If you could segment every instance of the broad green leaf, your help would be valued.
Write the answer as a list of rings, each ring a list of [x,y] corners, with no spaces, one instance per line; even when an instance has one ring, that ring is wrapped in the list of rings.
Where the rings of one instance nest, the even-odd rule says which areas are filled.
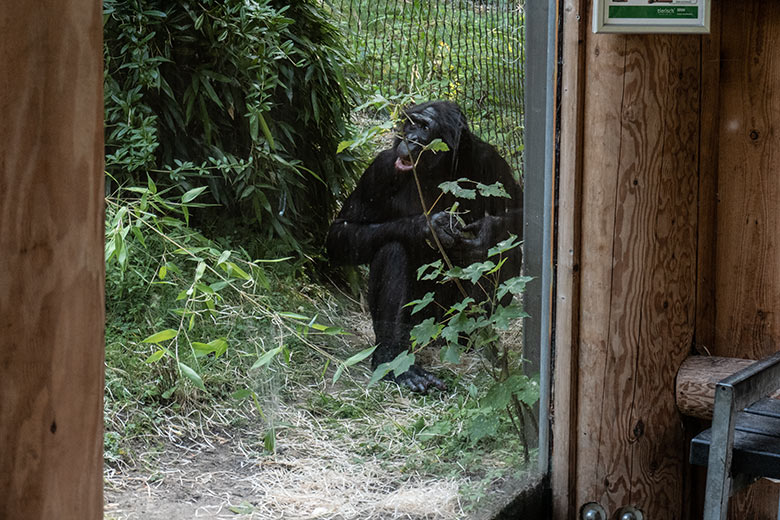
[[[431,141],[427,148],[435,152],[445,152],[450,150],[449,146],[444,142],[438,138]]]
[[[487,261],[474,263],[465,268],[455,266],[453,269],[448,270],[446,274],[448,277],[462,279],[470,281],[471,283],[475,283],[484,275],[496,267],[492,261]]]
[[[179,362],[178,364],[181,371],[183,375],[189,379],[195,386],[202,390],[206,390],[205,386],[199,374],[186,364]]]
[[[207,266],[206,266],[205,262],[200,261],[196,269],[194,281],[195,282],[199,281],[205,272]]]
[[[235,276],[244,280],[251,280],[251,276],[233,262],[227,261],[221,264],[221,266],[226,272],[229,276]]]
[[[439,184],[439,188],[445,193],[452,193],[456,197],[471,200],[476,199],[476,190],[472,189],[464,188],[459,185],[459,182],[468,181],[468,179],[462,178],[456,181],[449,181]]]
[[[435,318],[431,317],[414,326],[411,332],[411,336],[415,345],[423,346],[427,344],[438,336],[444,326],[436,322]]]
[[[354,365],[362,361],[371,356],[377,347],[373,346],[363,350],[352,356],[339,365],[336,370],[333,377],[333,383],[336,383],[341,376],[343,372],[346,368]]]
[[[496,197],[511,198],[499,181],[491,185],[486,185],[481,183],[477,183],[476,187],[482,196],[489,197]]]
[[[341,141],[338,145],[337,150],[337,154],[342,152],[356,142],[353,140],[348,140],[346,141]]]
[[[164,280],[167,274],[167,266],[163,265],[162,265],[159,270],[158,273],[158,277],[160,280]]]
[[[518,241],[516,235],[510,235],[510,237],[505,240],[501,241],[493,247],[489,249],[488,253],[488,257],[494,256],[505,252],[521,245],[521,242]]]
[[[527,315],[517,303],[511,303],[507,306],[499,305],[495,308],[490,318],[491,322],[495,325],[495,327],[501,330],[507,330],[511,322],[517,319],[528,317],[528,313]]]
[[[206,186],[196,188],[192,189],[183,194],[181,198],[182,203],[189,203],[197,197],[202,193],[209,187]]]
[[[282,345],[277,347],[266,352],[254,363],[250,369],[251,370],[264,366],[268,364],[272,361],[274,357],[282,351],[283,347]]]
[[[427,292],[423,298],[409,302],[403,307],[414,306],[410,314],[414,314],[418,312],[434,301],[434,296],[435,296],[433,292]]]
[[[504,281],[499,287],[497,291],[497,298],[500,300],[508,293],[518,296],[523,293],[528,282],[532,280],[532,277],[518,276],[519,277],[514,277]]]
[[[371,377],[367,386],[370,387],[372,386],[384,378],[392,369],[389,362],[386,362],[379,365],[374,371]]]
[[[456,343],[449,343],[440,350],[440,359],[445,362],[456,364],[460,362],[460,349]]]
[[[513,374],[504,381],[495,383],[488,391],[486,395],[480,402],[481,407],[491,408],[498,411],[503,409],[510,404],[512,396],[514,396],[527,405],[532,406],[539,399],[539,387],[537,382],[523,374]]]
[[[267,451],[271,452],[275,452],[275,430],[272,426],[266,433],[264,437],[264,446]]]
[[[221,253],[221,254],[217,262],[217,266],[225,262],[230,256],[232,252],[230,250],[226,250]]]
[[[364,360],[373,354],[377,346],[372,346],[357,353],[346,360],[342,363],[346,366],[352,366]]]
[[[453,427],[451,423],[446,421],[439,421],[432,426],[425,428],[417,435],[417,439],[421,441],[426,441],[439,436],[449,435]]]
[[[218,338],[207,344],[214,348],[215,358],[218,358],[226,352],[228,348],[228,341],[224,338]]]
[[[480,414],[472,419],[468,432],[469,439],[471,440],[472,444],[476,444],[482,439],[488,437],[494,437],[498,430],[499,423],[498,414],[484,415]]]
[[[409,370],[410,367],[414,364],[415,360],[415,355],[406,351],[399,353],[397,357],[388,363],[390,369],[394,372],[395,376],[399,376]]]
[[[238,400],[241,400],[251,396],[254,392],[250,389],[246,388],[235,391],[231,395],[231,397]]]
[[[221,290],[230,285],[230,282],[222,281],[218,281],[220,282],[215,282],[211,284],[210,283],[210,288],[215,292],[217,292]]]
[[[151,335],[144,339],[141,343],[158,343],[166,341],[171,339],[177,336],[178,332],[173,329],[167,329]]]
[[[271,150],[275,150],[275,144],[274,139],[268,126],[263,116],[260,112],[257,112],[256,115],[257,118],[263,133],[268,143]]]
[[[147,363],[153,363],[158,361],[162,358],[165,353],[165,351],[161,349],[155,352],[151,355],[144,361]]]
[[[447,326],[443,328],[441,335],[449,344],[458,344],[460,336],[460,334],[462,331],[459,326],[464,321],[459,319],[454,322],[448,322]],[[455,316],[460,318],[460,315]]]
[[[208,344],[199,342],[192,341],[191,346],[196,356],[197,357],[201,357],[206,355],[212,352],[213,350]]]
[[[443,263],[440,259],[432,263],[426,264],[419,267],[417,271],[417,280],[433,280],[439,277],[442,271]],[[432,273],[427,273],[428,269],[432,269]]]
[[[466,310],[470,304],[475,302],[474,298],[468,297],[463,300],[453,305],[447,313],[458,312],[462,312]]]

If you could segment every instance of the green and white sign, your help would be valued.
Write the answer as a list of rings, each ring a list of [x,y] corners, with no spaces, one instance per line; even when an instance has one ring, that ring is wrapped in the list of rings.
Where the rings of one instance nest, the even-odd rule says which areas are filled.
[[[709,33],[710,17],[710,0],[595,0],[594,5],[593,31],[597,33],[602,32],[625,33]]]

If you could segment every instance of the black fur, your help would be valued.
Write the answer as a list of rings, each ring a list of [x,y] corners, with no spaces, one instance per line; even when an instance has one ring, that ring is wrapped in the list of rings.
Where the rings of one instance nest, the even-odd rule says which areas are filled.
[[[405,304],[431,291],[436,292],[436,301],[446,307],[460,300],[461,296],[452,284],[437,284],[417,280],[416,271],[419,266],[440,258],[440,253],[432,246],[431,233],[425,219],[413,175],[409,168],[410,161],[417,160],[417,172],[436,232],[455,265],[465,265],[485,258],[488,249],[511,234],[522,238],[522,195],[520,186],[512,176],[510,167],[494,148],[471,133],[465,117],[454,102],[434,101],[406,108],[407,120],[392,149],[381,151],[364,173],[332,225],[327,238],[327,249],[331,261],[350,265],[370,264],[368,297],[377,344],[372,360],[372,367],[391,360],[410,346],[409,332],[414,324],[431,315],[434,310],[412,316]],[[434,208],[430,208],[441,192],[438,184],[464,177],[485,184],[502,183],[512,199],[478,196],[473,200],[459,199],[459,212],[464,212],[465,227],[446,227],[451,220],[445,212],[456,200],[449,194],[439,199]],[[431,386],[444,387],[440,380],[419,367],[414,366],[396,380],[415,391],[424,392]],[[519,274],[521,254],[517,247],[502,271],[507,277]],[[449,146],[448,152],[419,151],[437,137]]]

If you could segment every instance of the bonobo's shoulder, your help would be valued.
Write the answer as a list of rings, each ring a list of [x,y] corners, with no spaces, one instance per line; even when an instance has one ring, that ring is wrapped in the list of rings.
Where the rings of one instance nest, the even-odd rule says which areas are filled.
[[[494,146],[476,137],[472,140],[470,152],[473,163],[473,168],[486,172],[488,177],[496,177],[497,180],[507,181],[506,177],[511,178],[511,168],[507,162],[500,154]]]
[[[389,149],[380,152],[370,164],[362,176],[361,180],[372,182],[392,181],[395,174],[395,166],[396,154],[393,149]]]

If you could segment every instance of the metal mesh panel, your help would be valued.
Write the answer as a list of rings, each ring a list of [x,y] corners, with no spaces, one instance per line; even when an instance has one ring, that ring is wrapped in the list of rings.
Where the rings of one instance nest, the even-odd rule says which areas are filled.
[[[349,38],[362,73],[385,96],[407,93],[419,93],[430,99],[449,99],[459,103],[469,119],[474,133],[495,145],[519,175],[521,171],[523,146],[522,136],[524,108],[523,104],[524,22],[523,1],[514,0],[324,0],[332,10],[336,25],[349,33]]]

